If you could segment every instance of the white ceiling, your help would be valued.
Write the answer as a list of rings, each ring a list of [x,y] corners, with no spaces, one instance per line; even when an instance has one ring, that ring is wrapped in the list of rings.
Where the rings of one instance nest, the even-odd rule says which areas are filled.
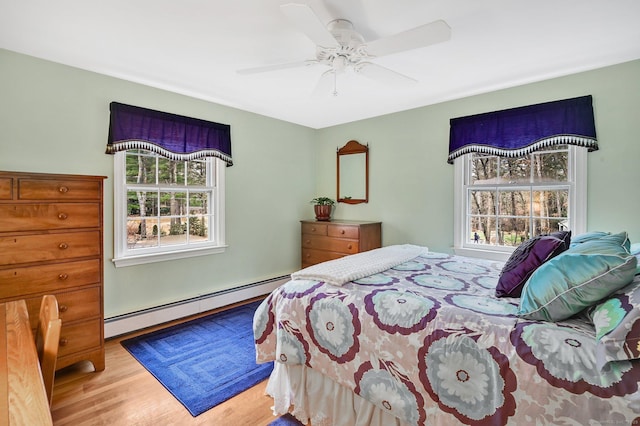
[[[628,0],[297,0],[310,6],[324,24],[338,18],[350,20],[366,41],[382,38],[440,19],[446,21],[452,30],[451,41],[375,59],[374,62],[418,80],[418,84],[409,88],[390,87],[351,72],[340,75],[337,82],[338,95],[313,92],[319,77],[325,69],[322,65],[293,68],[253,75],[239,75],[236,70],[274,64],[300,61],[315,58],[315,45],[284,16],[279,6],[292,0],[0,0],[0,47],[14,51],[207,100],[314,128],[321,128],[582,71],[640,58],[640,0]]]

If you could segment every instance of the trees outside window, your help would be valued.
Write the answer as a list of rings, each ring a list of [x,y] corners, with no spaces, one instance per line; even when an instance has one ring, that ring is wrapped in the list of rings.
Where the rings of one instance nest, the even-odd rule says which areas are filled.
[[[221,251],[224,247],[223,221],[224,217],[223,202],[224,165],[220,160],[209,158],[186,161],[172,160],[146,150],[130,150],[116,154],[115,204],[116,214],[115,262],[117,266],[155,261]]]
[[[585,149],[560,145],[519,157],[503,157],[474,153],[468,154],[456,160],[456,252],[470,250],[466,255],[474,254],[484,257],[488,253],[503,253],[499,258],[509,254],[514,248],[529,238],[562,230],[584,230],[584,213],[579,212],[577,206],[586,204],[586,155],[578,155]]]

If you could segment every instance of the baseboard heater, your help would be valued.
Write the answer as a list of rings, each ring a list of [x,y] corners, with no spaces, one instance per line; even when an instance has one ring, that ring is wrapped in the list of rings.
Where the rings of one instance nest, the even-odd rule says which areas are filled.
[[[113,337],[156,325],[208,311],[256,297],[266,295],[290,279],[290,275],[285,275],[225,290],[142,310],[105,319],[104,330],[105,338]]]

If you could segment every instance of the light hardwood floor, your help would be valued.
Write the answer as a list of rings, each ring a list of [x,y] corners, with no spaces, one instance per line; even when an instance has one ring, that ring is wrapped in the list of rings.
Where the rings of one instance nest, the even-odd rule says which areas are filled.
[[[57,371],[53,395],[52,413],[55,426],[70,425],[107,425],[112,426],[129,425],[203,425],[264,426],[275,419],[271,412],[272,399],[264,394],[266,381],[194,418],[170,393],[120,345],[121,340],[180,322],[176,322],[107,340],[106,345],[106,369],[101,372],[94,372],[90,362],[82,362]]]

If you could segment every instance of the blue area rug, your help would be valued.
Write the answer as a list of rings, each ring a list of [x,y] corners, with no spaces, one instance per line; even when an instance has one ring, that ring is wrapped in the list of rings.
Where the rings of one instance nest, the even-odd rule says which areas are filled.
[[[303,424],[301,423],[294,417],[290,414],[286,414],[269,423],[268,426],[303,426]]]
[[[252,327],[253,315],[260,302],[258,301],[123,341],[121,343],[159,382],[181,402],[194,417],[223,402],[266,379],[273,369],[273,363],[256,364],[253,332]]]

